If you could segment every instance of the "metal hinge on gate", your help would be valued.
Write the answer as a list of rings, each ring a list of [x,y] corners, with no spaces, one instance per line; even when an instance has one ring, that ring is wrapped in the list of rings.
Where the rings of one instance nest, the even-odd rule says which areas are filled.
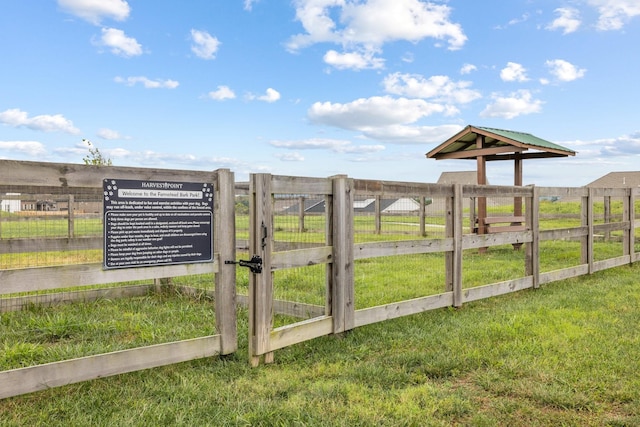
[[[262,272],[262,258],[257,255],[253,255],[251,259],[247,261],[248,260],[231,261],[233,260],[226,260],[224,264],[237,264],[244,267],[248,267],[252,273],[258,274]]]

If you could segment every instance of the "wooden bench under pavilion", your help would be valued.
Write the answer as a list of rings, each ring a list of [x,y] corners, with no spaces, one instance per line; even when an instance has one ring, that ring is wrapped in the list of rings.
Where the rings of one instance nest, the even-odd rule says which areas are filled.
[[[514,186],[523,186],[523,160],[556,157],[566,157],[576,155],[574,151],[528,133],[469,125],[461,131],[427,153],[426,157],[438,160],[451,159],[475,159],[477,166],[477,185],[487,185],[486,168],[486,161],[514,160]],[[514,205],[513,216],[487,217],[486,197],[478,197],[478,202],[476,230],[477,234],[518,231],[524,230],[525,217],[523,215],[521,197],[514,197]]]

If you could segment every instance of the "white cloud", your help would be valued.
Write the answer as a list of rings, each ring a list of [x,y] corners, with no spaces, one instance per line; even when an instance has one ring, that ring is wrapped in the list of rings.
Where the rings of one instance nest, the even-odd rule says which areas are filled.
[[[4,141],[0,140],[0,151],[5,151],[18,152],[26,154],[30,156],[39,156],[45,154],[46,150],[43,144],[39,142],[35,141]]]
[[[367,69],[379,69],[384,67],[384,59],[380,58],[374,56],[376,52],[372,50],[361,53],[357,52],[339,53],[334,50],[329,50],[323,57],[324,62],[338,69],[352,69],[356,70]]]
[[[338,152],[353,154],[360,154],[373,153],[381,151],[385,149],[384,145],[378,144],[373,145],[362,145],[343,147],[343,149]]]
[[[194,44],[191,46],[191,50],[200,58],[208,60],[211,59],[215,59],[215,55],[217,52],[218,48],[221,43],[217,38],[212,36],[205,31],[201,31],[192,29],[191,32],[191,36]]]
[[[265,93],[265,94],[260,96],[252,94],[247,94],[247,99],[252,100],[256,100],[263,101],[268,103],[272,103],[278,101],[281,97],[280,93],[274,89],[272,88],[268,88]]]
[[[392,125],[383,127],[368,129],[364,134],[370,138],[396,144],[421,144],[440,143],[444,141],[461,130],[462,126],[457,125],[423,126]]]
[[[390,143],[405,144],[423,144],[429,142],[442,141],[445,136],[449,135],[461,129],[457,125],[431,126],[413,126],[412,124],[423,118],[436,113],[449,114],[457,111],[455,108],[427,102],[421,99],[393,98],[389,96],[359,99],[345,104],[325,102],[314,103],[308,111],[308,117],[311,122],[361,132],[364,137]]]
[[[294,152],[290,153],[277,154],[274,156],[282,161],[293,162],[300,162],[304,161],[304,157],[300,154],[296,152]]]
[[[500,76],[503,81],[510,81],[524,82],[529,80],[526,74],[526,69],[520,64],[512,62],[508,62],[506,67],[500,71]]]
[[[553,60],[549,60],[544,63],[550,69],[550,73],[558,80],[564,82],[569,82],[583,77],[586,73],[586,69],[577,68],[576,66],[564,60],[558,59]]]
[[[413,53],[411,52],[406,52],[402,55],[401,59],[403,62],[408,63],[413,63],[415,59],[415,57]]]
[[[472,72],[477,70],[477,68],[475,65],[466,63],[468,64],[464,64],[460,70],[460,74],[465,75],[465,74],[469,74]]]
[[[520,16],[521,17],[511,19],[506,25],[498,25],[494,27],[495,29],[502,30],[507,28],[527,21],[530,19],[530,13],[526,13]]]
[[[446,109],[441,105],[427,102],[421,99],[393,98],[389,96],[380,97],[362,98],[345,104],[325,102],[315,102],[308,111],[308,116],[311,121],[318,124],[324,124],[350,130],[363,130],[391,125],[412,123],[424,117],[437,113],[442,113]]]
[[[601,148],[600,148],[603,155],[608,156],[621,156],[625,157],[634,156],[640,156],[640,132],[636,132],[630,135],[626,135],[602,141]]]
[[[179,86],[179,82],[172,80],[152,80],[146,77],[142,76],[136,76],[124,78],[118,76],[114,78],[115,82],[124,84],[128,86],[133,86],[138,83],[142,84],[146,88],[150,89],[159,88],[174,89]]]
[[[59,131],[77,135],[80,131],[74,126],[72,122],[60,114],[52,115],[41,115],[29,117],[27,112],[22,111],[19,109],[10,109],[0,112],[0,123],[6,124],[13,127],[26,127],[33,130],[49,132]]]
[[[251,11],[254,3],[258,2],[260,0],[244,0],[244,10],[249,11]]]
[[[216,91],[210,91],[207,95],[210,99],[217,100],[221,101],[227,99],[232,99],[236,98],[235,93],[227,86],[222,85],[218,86]]]
[[[143,53],[142,46],[137,42],[135,38],[132,38],[125,35],[124,31],[112,28],[101,28],[102,35],[100,41],[95,43],[98,45],[104,46],[109,48],[113,54],[125,57],[139,56]]]
[[[431,98],[437,101],[459,104],[463,104],[471,102],[481,97],[479,92],[469,88],[472,83],[468,81],[462,81],[454,82],[447,76],[432,76],[427,79],[420,75],[414,74],[408,74],[394,73],[386,76],[383,82],[386,92],[397,95],[426,99]]]
[[[123,0],[58,0],[58,5],[65,11],[71,14],[79,17],[95,25],[99,25],[102,19],[107,18],[114,19],[118,21],[122,21],[128,18],[130,11],[129,3]]]
[[[550,30],[555,30],[559,29],[563,30],[563,34],[568,34],[574,32],[578,29],[581,24],[580,15],[578,10],[574,8],[558,8],[554,10],[559,16],[546,27]]]
[[[355,146],[349,141],[343,140],[315,138],[301,140],[285,141],[275,140],[270,142],[269,144],[275,147],[280,148],[300,150],[328,150],[337,153],[355,153],[359,154],[364,153],[369,153],[381,151],[386,148],[382,145],[363,145]]]
[[[480,114],[481,117],[495,117],[511,119],[521,115],[536,113],[541,111],[543,102],[539,100],[534,99],[531,93],[527,90],[521,90],[511,94],[507,97],[503,97],[496,94],[493,95],[493,103],[489,104]]]
[[[106,128],[102,128],[98,130],[97,134],[100,138],[108,140],[116,140],[129,139],[128,137],[124,136],[119,132],[118,131]]]
[[[361,2],[340,0],[295,0],[296,18],[302,25],[306,32],[292,36],[287,44],[289,50],[296,51],[317,43],[332,43],[340,45],[348,52],[360,52],[359,54],[347,53],[339,54],[334,51],[325,56],[325,61],[348,68],[344,66],[368,58],[375,59],[374,56],[385,43],[397,41],[407,41],[416,43],[426,38],[432,38],[439,41],[446,40],[450,50],[461,49],[467,39],[460,25],[450,21],[451,8],[446,5],[416,0],[370,0]],[[379,67],[378,61],[367,64]]]
[[[276,101],[280,99],[281,97],[280,93],[274,89],[270,88],[268,88],[265,95],[262,96],[258,98],[260,100],[271,103]]]
[[[637,0],[587,0],[588,4],[597,9],[599,13],[599,18],[596,27],[601,31],[617,30],[621,29],[631,18],[640,16],[640,2]]]
[[[640,156],[640,131],[627,135],[623,135],[616,137],[591,140],[578,140],[562,142],[562,145],[579,148],[581,158],[587,157],[601,159],[605,157],[610,161],[615,157],[623,157],[627,160],[636,156]]]

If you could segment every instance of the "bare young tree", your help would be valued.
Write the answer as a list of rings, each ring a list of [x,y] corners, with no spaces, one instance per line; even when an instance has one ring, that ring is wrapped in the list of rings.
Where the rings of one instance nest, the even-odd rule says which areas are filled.
[[[105,158],[102,154],[97,147],[94,147],[90,140],[86,139],[81,140],[88,145],[89,154],[83,157],[84,164],[89,165],[107,166],[111,166],[112,162],[110,158]]]

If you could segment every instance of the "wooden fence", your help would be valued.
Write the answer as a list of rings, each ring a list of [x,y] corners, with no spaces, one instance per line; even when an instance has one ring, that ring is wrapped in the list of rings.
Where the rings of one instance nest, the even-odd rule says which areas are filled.
[[[145,294],[155,285],[143,285],[40,295],[42,291],[139,280],[155,282],[168,278],[198,274],[213,274],[215,278],[215,309],[217,334],[213,335],[108,353],[0,372],[0,398],[22,394],[81,381],[222,354],[234,353],[237,348],[235,277],[235,267],[223,261],[235,259],[234,187],[233,173],[224,169],[211,172],[201,172],[27,162],[0,160],[0,200],[49,200],[48,207],[60,210],[68,220],[68,229],[64,237],[12,238],[8,233],[9,221],[22,219],[24,215],[0,216],[0,255],[91,250],[102,249],[104,244],[101,231],[93,236],[77,235],[73,221],[85,209],[73,209],[78,206],[96,208],[101,213],[103,178],[115,178],[132,180],[177,181],[210,183],[214,189],[213,228],[213,262],[114,269],[104,269],[102,263],[78,264],[15,268],[0,268],[0,307],[2,311],[17,310],[34,303],[46,305],[71,300],[86,300]],[[12,206],[18,210],[18,203],[5,202],[5,206]],[[40,293],[37,295],[9,295],[17,293]],[[36,210],[31,216],[44,214]]]
[[[447,185],[353,179],[342,175],[324,179],[254,174],[248,184],[234,184],[232,171],[198,172],[26,162],[0,161],[0,200],[9,208],[28,194],[47,203],[33,204],[66,211],[69,226],[65,236],[31,239],[15,238],[7,234],[8,216],[0,216],[0,254],[99,249],[104,245],[103,235],[78,235],[74,223],[82,215],[95,215],[91,203],[102,199],[102,178],[115,177],[123,179],[209,182],[214,187],[214,262],[106,270],[100,263],[0,269],[0,310],[18,310],[30,304],[53,304],[69,298],[70,294],[31,295],[40,291],[137,280],[158,280],[213,272],[216,326],[220,334],[0,372],[0,398],[109,375],[237,351],[236,304],[241,301],[249,307],[249,357],[252,365],[271,362],[276,350],[324,335],[340,334],[357,327],[444,307],[459,307],[467,303],[635,262],[640,258],[636,250],[636,200],[640,190],[628,188],[613,189]],[[436,291],[417,291],[402,301],[386,301],[382,298],[365,303],[366,261],[417,256],[428,258],[409,279],[387,278],[389,288],[410,288],[426,280]],[[505,279],[478,284],[466,282],[465,263],[473,255],[507,246],[521,254],[522,272]],[[545,245],[560,241],[578,245],[579,259],[557,268],[545,259]],[[578,212],[573,214],[558,213],[552,217],[570,216],[566,225],[548,225],[540,207],[544,200],[576,201]],[[154,284],[75,292],[70,299],[82,299],[145,294]],[[236,260],[236,246],[247,247],[249,258],[241,264],[252,269],[247,274],[247,295],[237,295],[236,267],[224,261]],[[481,223],[507,222],[507,231],[477,227],[475,202],[484,198],[493,218]],[[242,193],[249,201],[249,211],[243,219],[235,211],[236,195]],[[524,212],[510,221],[509,201],[524,201]],[[617,254],[600,253],[595,243],[606,240],[619,249]],[[414,208],[395,207],[385,214],[385,201],[403,199]],[[420,280],[421,270],[442,271],[439,275]],[[370,201],[373,210],[360,214],[357,210]],[[246,218],[246,229],[235,230]],[[361,229],[363,223],[372,225],[370,229]],[[33,215],[56,215],[37,211]]]
[[[250,323],[250,357],[255,366],[263,355],[265,363],[271,362],[276,349],[324,335],[340,333],[364,325],[444,307],[459,307],[469,302],[517,291],[638,261],[639,255],[635,250],[635,200],[639,193],[639,189],[623,188],[615,189],[446,185],[349,179],[345,177],[336,177],[325,180],[276,176],[262,174],[251,177],[250,193],[254,212],[260,212],[251,227],[257,227],[250,250],[265,260],[265,272],[252,275],[249,298],[252,316]],[[358,294],[354,277],[360,274],[358,261],[374,258],[415,255],[419,254],[443,254],[444,273],[440,292],[389,303],[358,308]],[[354,203],[357,199],[408,198],[415,200],[432,200],[429,210],[439,204],[443,234],[432,239],[425,234],[425,203],[420,203],[415,238],[359,242],[354,237]],[[325,198],[324,212],[327,226],[324,242],[309,248],[286,251],[274,249],[278,232],[273,223],[283,213],[274,208],[277,200],[287,199]],[[522,245],[523,274],[518,277],[475,286],[464,283],[463,265],[469,251],[483,252],[505,244],[518,250]],[[286,269],[300,269],[299,280],[304,280],[306,268],[315,268],[319,263],[327,266],[324,284],[324,304],[309,305],[301,301],[281,301],[273,292],[280,284],[274,273]],[[475,209],[467,207],[481,198],[524,202],[524,216],[513,217],[513,225],[505,226],[505,232],[473,232]],[[578,200],[577,224],[565,227],[541,227],[540,200]],[[580,259],[570,266],[541,271],[541,245],[553,241],[579,242]],[[613,234],[619,235],[620,254],[595,258],[594,241]],[[280,311],[291,316],[303,312],[308,313],[305,320],[275,327],[272,313]],[[615,218],[611,213],[611,199],[622,204],[621,213]],[[380,211],[376,208],[374,234],[381,234]],[[410,283],[394,283],[394,278],[389,278],[389,287],[406,288]],[[502,215],[484,223],[509,222],[509,217]],[[604,205],[604,215],[595,215],[596,203]],[[304,215],[300,207],[296,215],[300,218]],[[291,225],[294,230],[300,220]]]

